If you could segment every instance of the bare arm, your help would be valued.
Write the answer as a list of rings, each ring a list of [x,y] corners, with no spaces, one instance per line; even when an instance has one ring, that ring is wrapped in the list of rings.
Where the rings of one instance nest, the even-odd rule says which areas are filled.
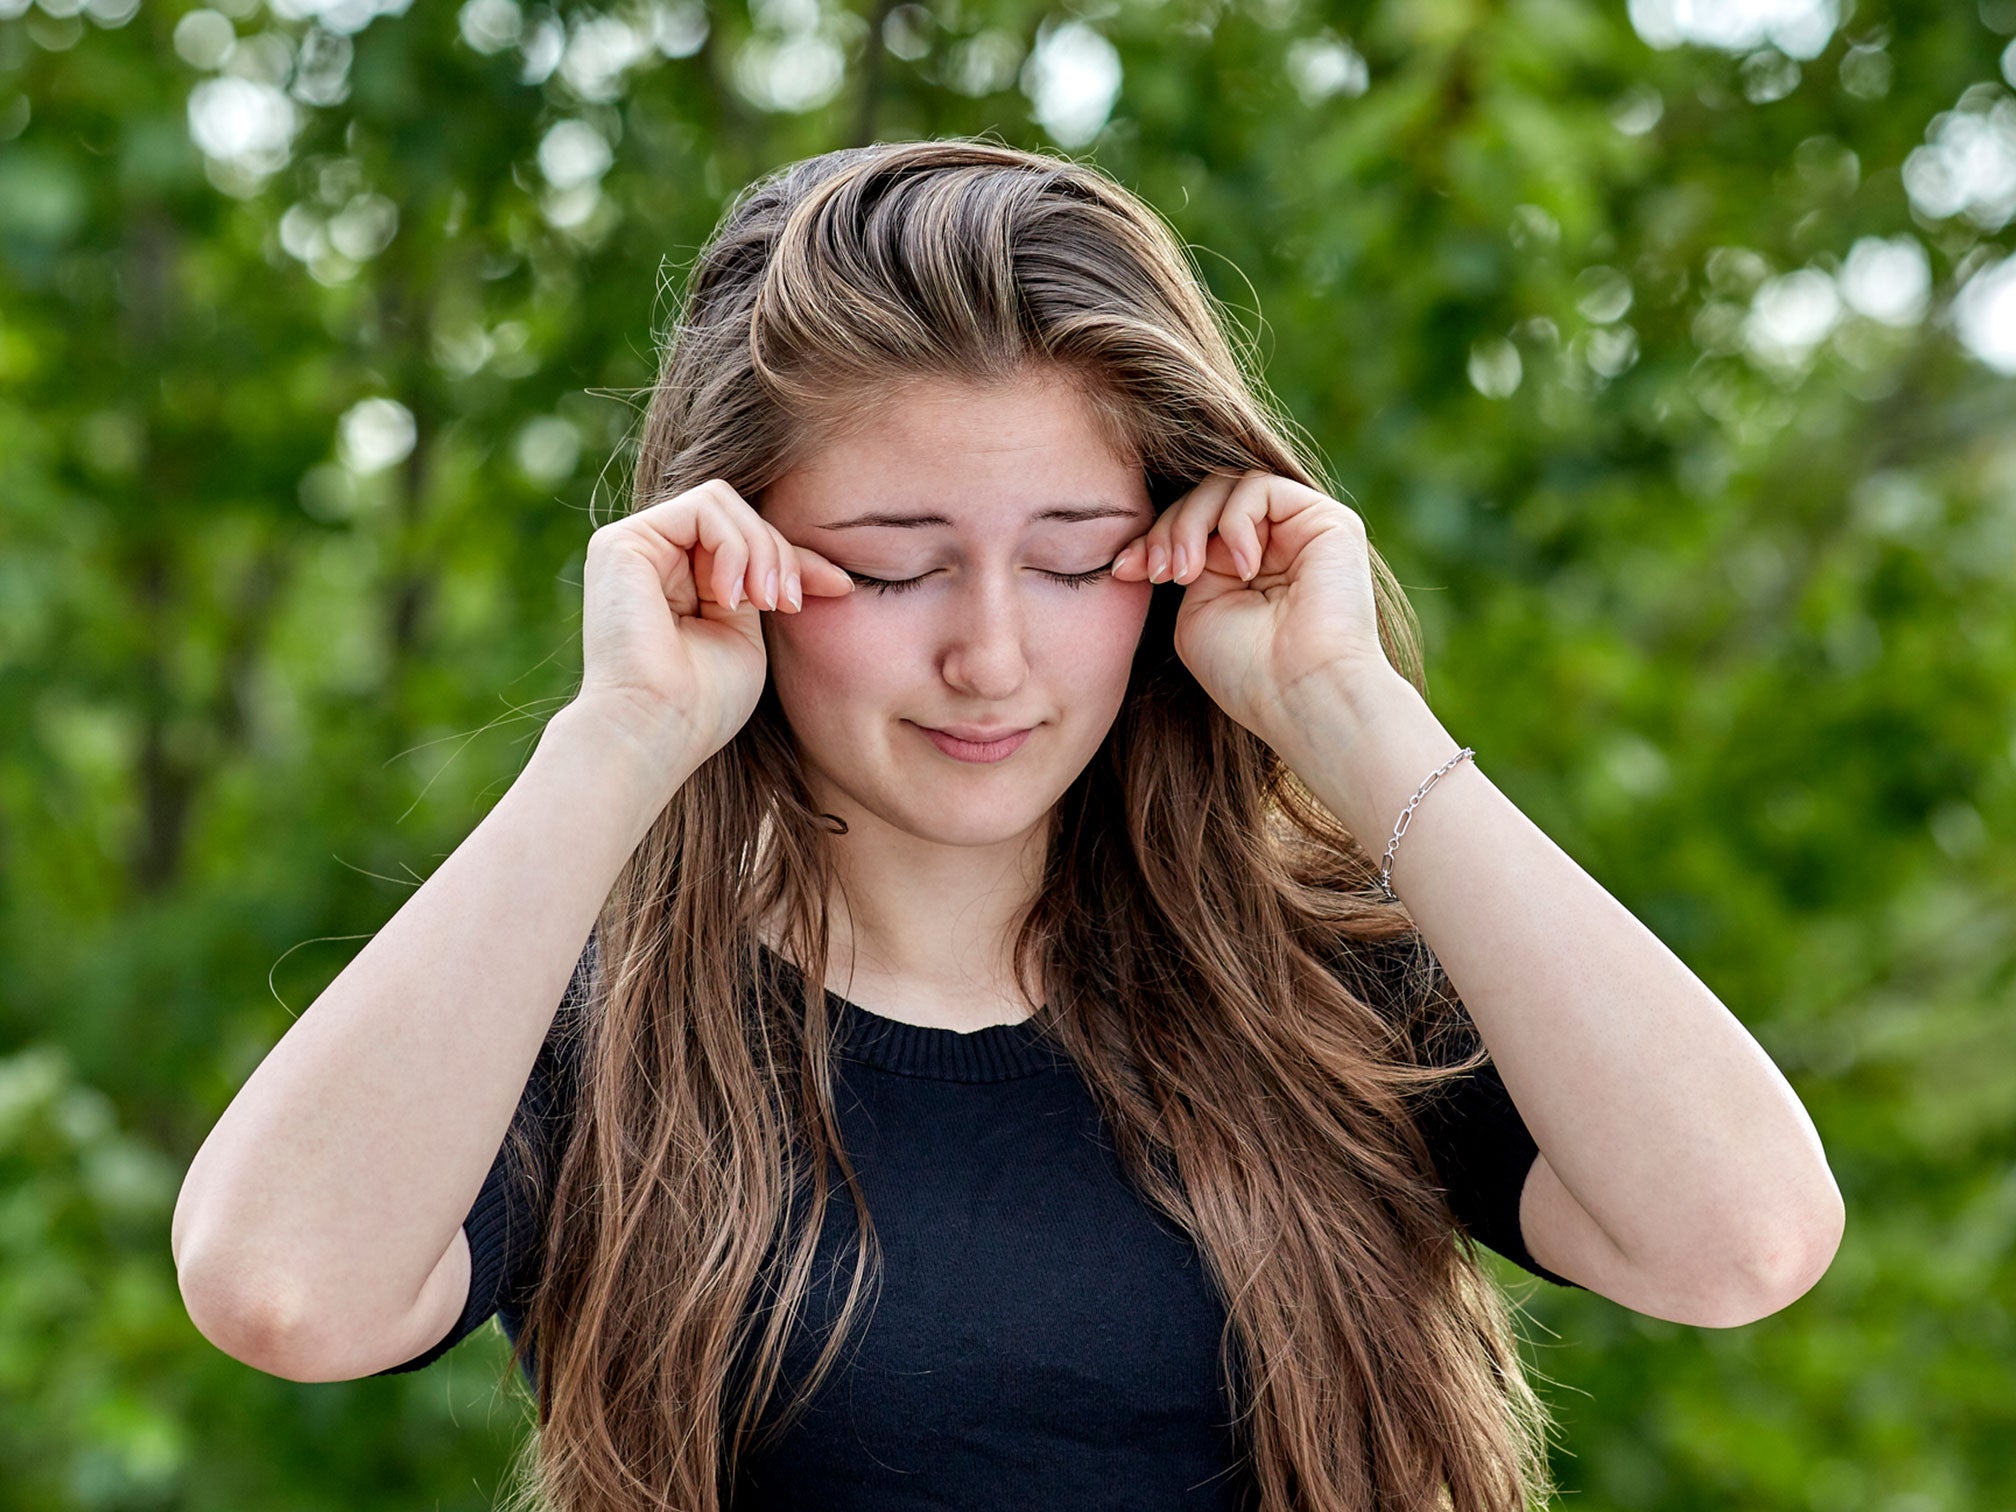
[[[174,1211],[171,1240],[182,1296],[196,1327],[223,1350],[265,1371],[300,1380],[351,1379],[417,1354],[450,1326],[468,1290],[469,1254],[461,1226],[496,1155],[593,923],[613,881],[658,812],[703,758],[666,760],[665,747],[634,737],[613,713],[577,701],[551,719],[530,762],[497,805],[329,985],[253,1072],[194,1157]]]
[[[1641,1314],[1707,1328],[1739,1327],[1781,1309],[1815,1285],[1834,1257],[1846,1221],[1842,1199],[1811,1116],[1763,1047],[1687,966],[1508,800],[1470,761],[1440,779],[1410,819],[1389,879],[1449,976],[1540,1149],[1522,1192],[1522,1229],[1541,1264]],[[1311,681],[1283,758],[1354,832],[1381,849],[1417,785],[1461,748],[1412,685],[1390,670]]]

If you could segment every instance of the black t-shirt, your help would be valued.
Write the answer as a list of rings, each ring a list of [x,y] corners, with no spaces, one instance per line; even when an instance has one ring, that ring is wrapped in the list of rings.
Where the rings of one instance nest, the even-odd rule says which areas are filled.
[[[1218,1365],[1225,1310],[1193,1244],[1126,1183],[1089,1094],[1068,1059],[1018,1022],[963,1033],[888,1020],[829,992],[836,1033],[836,1114],[884,1248],[881,1290],[806,1413],[779,1444],[744,1457],[733,1492],[735,1512],[811,1506],[905,1512],[947,1508],[1230,1509],[1255,1506],[1258,1492],[1233,1430]],[[1538,1148],[1489,1062],[1422,1110],[1424,1131],[1455,1216],[1479,1242],[1556,1285],[1576,1285],[1534,1261],[1519,1230],[1519,1194]],[[515,1342],[538,1271],[539,1218],[507,1175],[502,1149],[465,1222],[473,1258],[470,1294],[460,1317],[437,1345],[382,1375],[424,1368],[494,1315]],[[850,1283],[856,1223],[852,1201],[839,1189],[828,1202],[811,1300],[787,1351],[776,1406],[809,1371]],[[530,1074],[519,1113],[541,1132],[550,1172],[565,1129],[567,1072],[549,1039]],[[785,985],[796,988],[795,967],[769,954]],[[584,992],[593,941],[568,991]]]

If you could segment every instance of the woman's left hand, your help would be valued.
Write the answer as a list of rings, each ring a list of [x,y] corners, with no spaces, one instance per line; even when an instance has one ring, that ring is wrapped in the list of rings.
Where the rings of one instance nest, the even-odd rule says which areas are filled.
[[[1213,472],[1168,508],[1150,529],[1116,556],[1111,576],[1120,581],[1176,582],[1187,585],[1173,630],[1176,653],[1217,704],[1234,720],[1273,745],[1297,724],[1296,700],[1321,688],[1317,674],[1375,679],[1393,673],[1379,642],[1366,532],[1357,512],[1312,488],[1279,475],[1256,470],[1240,475]]]

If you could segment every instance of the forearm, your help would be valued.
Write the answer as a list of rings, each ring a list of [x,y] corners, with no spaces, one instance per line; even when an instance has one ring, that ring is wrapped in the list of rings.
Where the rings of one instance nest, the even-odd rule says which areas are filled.
[[[253,1072],[197,1153],[177,1201],[172,1240],[185,1298],[232,1325],[283,1336],[308,1315],[371,1329],[404,1315],[468,1212],[498,1149],[590,929],[610,886],[683,771],[654,783],[637,745],[581,716],[577,704],[551,720],[532,758],[504,797],[327,987]]]
[[[1446,771],[1421,800],[1395,853],[1389,883],[1440,960],[1548,1163],[1629,1262],[1666,1275],[1722,1266],[1744,1286],[1795,1287],[1833,1252],[1841,1202],[1814,1125],[1793,1089],[1741,1023],[1665,945],[1521,812],[1470,759]],[[1406,680],[1390,673],[1310,688],[1274,747],[1312,790],[1379,857],[1407,801],[1427,776],[1462,748]]]

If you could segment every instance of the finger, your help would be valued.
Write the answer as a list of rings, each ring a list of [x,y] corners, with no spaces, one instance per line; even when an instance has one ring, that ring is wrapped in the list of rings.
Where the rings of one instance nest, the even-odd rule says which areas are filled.
[[[724,480],[716,478],[700,485],[722,514],[741,547],[740,567],[731,583],[724,585],[735,604],[744,599],[759,609],[776,609],[781,593],[779,557],[773,531],[740,493]]]
[[[833,585],[834,577],[845,580],[847,590],[851,592],[852,580],[808,547],[802,547],[792,542],[773,526],[768,527],[778,552],[780,563],[780,607],[783,612],[794,613],[802,610],[804,593],[809,583],[812,592],[837,592]]]
[[[1114,578],[1124,581],[1147,576],[1146,534],[1127,543],[1115,557],[1109,571]]]
[[[1250,581],[1258,571],[1264,555],[1264,545],[1260,537],[1260,527],[1268,517],[1270,477],[1261,471],[1247,475],[1231,490],[1217,524],[1217,533],[1234,559],[1234,568],[1242,581]]]
[[[731,505],[740,499],[732,490],[717,480],[644,506],[610,523],[603,529],[633,541],[657,564],[668,587],[682,574],[698,582],[696,553],[704,552],[711,559],[726,555],[732,560],[740,539]]]
[[[746,545],[732,513],[710,490],[694,490],[690,496],[681,496],[686,516],[666,515],[669,531],[691,534],[691,571],[700,611],[710,603],[732,612],[739,604],[738,586],[746,563]]]
[[[1162,512],[1148,530],[1125,547],[1116,561],[1115,576],[1131,577],[1137,572],[1151,582],[1167,581],[1171,575],[1171,533],[1181,510],[1198,490],[1211,484],[1216,475],[1207,475],[1206,479],[1194,486]]]
[[[1155,529],[1167,517],[1166,509],[1139,535],[1126,542],[1115,557],[1109,573],[1120,580],[1149,579],[1152,575],[1153,563],[1150,550],[1155,541]]]
[[[745,534],[735,527],[735,523],[718,504],[709,504],[708,509],[720,512],[722,545],[710,565],[710,579],[714,600],[731,611],[738,609],[744,600],[743,586],[750,563],[750,554]]]
[[[1167,580],[1188,584],[1204,571],[1209,535],[1221,514],[1226,500],[1247,474],[1212,473],[1173,507],[1168,521],[1157,524],[1160,529],[1166,524],[1168,560]]]
[[[836,597],[852,593],[856,585],[852,577],[838,566],[808,546],[792,543],[787,540],[784,545],[793,561],[802,593]]]

